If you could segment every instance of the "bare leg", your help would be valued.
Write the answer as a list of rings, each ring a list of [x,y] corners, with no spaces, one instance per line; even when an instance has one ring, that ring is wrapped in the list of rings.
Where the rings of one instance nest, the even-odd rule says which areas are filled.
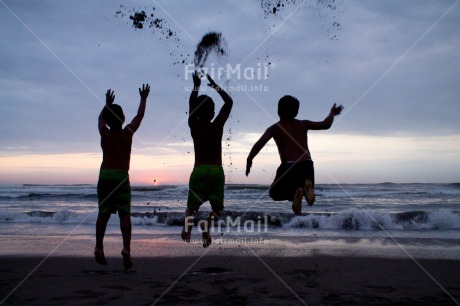
[[[196,211],[191,209],[186,208],[185,215],[184,226],[181,234],[181,238],[186,242],[189,243],[191,238],[191,232],[194,224],[194,220],[196,213]]]
[[[200,222],[200,227],[202,231],[203,247],[205,248],[209,246],[212,242],[212,240],[211,236],[209,232],[211,226],[214,226],[214,224],[219,218],[221,214],[221,211],[212,211],[209,215],[207,220],[204,222]]]
[[[123,249],[121,253],[123,257],[123,265],[125,270],[127,270],[133,266],[130,254],[130,249],[131,235],[132,229],[131,218],[129,213],[121,213],[119,212],[120,223],[120,227],[123,239]]]
[[[132,227],[131,222],[131,218],[129,213],[121,213],[119,212],[120,223],[120,227],[123,239],[123,246],[124,248],[129,250],[130,248],[131,237]]]
[[[94,253],[96,261],[100,264],[104,265],[108,265],[103,251],[103,241],[105,234],[107,224],[111,216],[110,212],[106,214],[100,213],[99,212],[96,224],[96,245]]]

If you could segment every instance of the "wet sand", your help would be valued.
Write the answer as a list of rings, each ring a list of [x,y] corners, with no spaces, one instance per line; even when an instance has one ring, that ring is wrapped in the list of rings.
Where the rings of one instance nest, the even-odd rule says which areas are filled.
[[[92,255],[93,242],[91,237],[75,237],[61,244],[52,252],[37,248],[35,252],[23,244],[23,249],[18,248],[22,253],[3,252],[0,256],[0,299],[4,305],[167,305],[327,305],[458,305],[460,298],[460,260],[416,258],[387,258],[379,256],[327,255],[300,247],[293,252],[283,252],[283,245],[269,241],[263,245],[236,244],[232,245],[213,244],[210,249],[204,249],[197,244],[185,245],[180,239],[159,237],[155,239],[144,239],[138,237],[132,241],[134,268],[123,272],[119,236],[109,236],[105,246],[108,266],[101,266],[96,263]],[[61,240],[49,242],[50,246]],[[3,236],[2,245],[7,241]],[[19,237],[10,237],[17,241]]]

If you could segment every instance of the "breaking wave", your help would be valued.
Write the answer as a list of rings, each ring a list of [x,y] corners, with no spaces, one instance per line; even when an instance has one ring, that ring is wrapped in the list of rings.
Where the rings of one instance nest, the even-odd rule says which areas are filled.
[[[460,229],[460,216],[459,212],[446,209],[431,211],[411,211],[392,213],[376,210],[350,209],[341,212],[333,213],[310,213],[300,216],[296,216],[291,213],[277,213],[269,215],[263,212],[251,212],[229,211],[224,212],[219,222],[223,227],[228,226],[232,227],[241,226],[248,222],[276,228],[289,228],[313,230],[327,229],[351,231],[374,230],[439,230]],[[65,223],[76,224],[94,224],[97,215],[96,211],[89,213],[76,212],[68,210],[61,211],[33,211],[21,213],[0,212],[0,223],[40,223],[61,224]],[[182,226],[184,222],[184,214],[180,212],[131,212],[133,226]],[[196,220],[206,219],[207,212],[201,212],[197,215]]]

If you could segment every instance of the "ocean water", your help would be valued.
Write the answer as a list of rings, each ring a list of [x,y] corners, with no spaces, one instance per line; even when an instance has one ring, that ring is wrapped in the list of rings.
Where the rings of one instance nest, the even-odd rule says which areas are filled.
[[[308,206],[304,201],[302,216],[295,216],[291,210],[291,202],[273,202],[268,195],[268,185],[226,185],[225,190],[225,210],[221,220],[213,229],[213,232],[260,237],[319,237],[330,239],[369,239],[390,238],[414,242],[436,243],[442,245],[460,245],[460,183],[444,184],[403,184],[384,183],[380,184],[316,185],[317,200],[313,206]],[[0,234],[58,235],[78,227],[78,233],[90,235],[94,234],[94,226],[97,216],[97,197],[95,185],[25,185],[0,185]],[[132,186],[132,221],[134,234],[178,234],[183,223],[188,190],[188,186],[160,185],[158,186]],[[117,216],[113,216],[109,223],[108,232],[119,233]],[[211,210],[209,203],[203,203],[198,220]]]

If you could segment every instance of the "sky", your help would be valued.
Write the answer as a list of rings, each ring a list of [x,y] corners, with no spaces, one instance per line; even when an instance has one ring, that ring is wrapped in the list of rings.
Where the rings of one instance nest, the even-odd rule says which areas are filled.
[[[329,0],[317,1],[311,0],[271,1],[282,4],[275,13],[267,11],[266,0],[181,1],[177,0],[134,1],[0,1],[0,184],[55,184],[96,183],[102,157],[97,122],[108,88],[115,90],[115,102],[121,105],[129,122],[136,113],[140,101],[138,88],[147,82],[151,87],[145,117],[133,141],[130,175],[132,184],[187,184],[194,162],[193,145],[187,119],[194,51],[202,36],[211,31],[221,32],[229,50],[224,57],[210,56],[206,65],[210,72],[220,67],[227,73],[214,76],[217,83],[226,88],[234,101],[234,106],[223,136],[223,163],[227,184],[271,184],[279,163],[279,155],[272,139],[256,158],[249,178],[244,175],[246,158],[252,146],[266,129],[277,121],[277,102],[283,95],[293,95],[301,101],[298,119],[324,120],[334,102],[346,107],[328,131],[309,131],[309,146],[314,161],[316,183],[429,183],[460,182],[460,51],[460,0],[375,1]],[[162,28],[134,28],[129,16],[140,9],[162,20]],[[212,90],[203,88],[219,109],[223,102]]]

